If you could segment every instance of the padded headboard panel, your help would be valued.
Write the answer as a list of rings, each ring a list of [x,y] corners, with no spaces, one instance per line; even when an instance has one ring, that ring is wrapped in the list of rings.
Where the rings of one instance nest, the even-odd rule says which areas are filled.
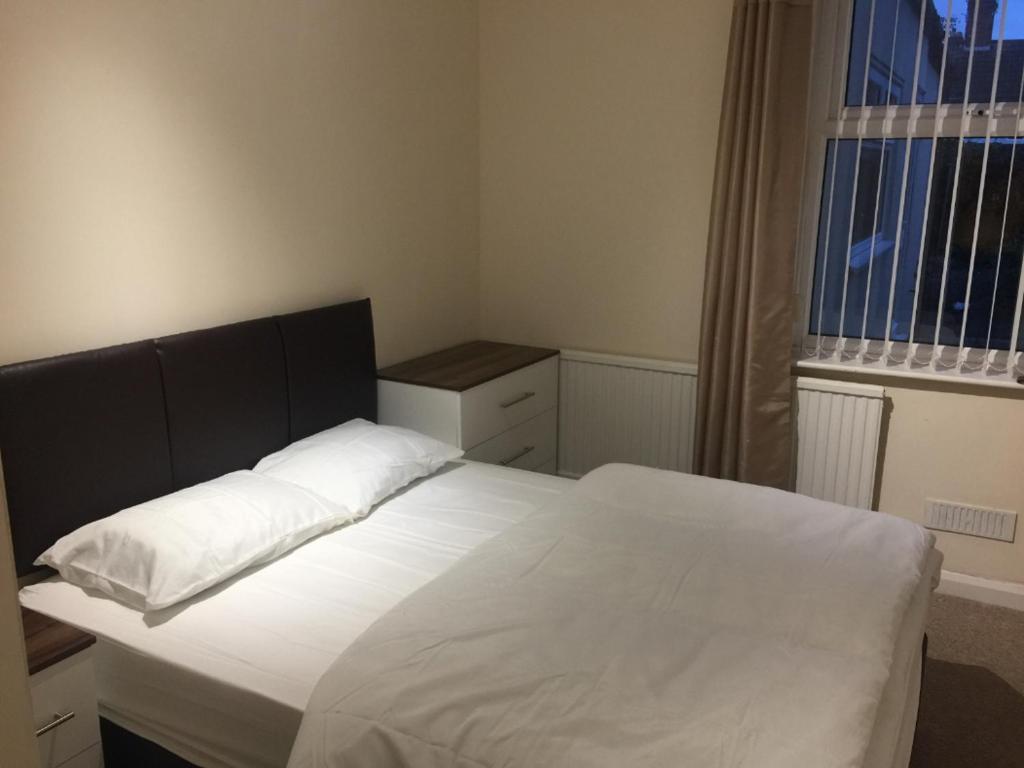
[[[288,445],[288,392],[285,354],[276,320],[264,319],[157,339],[155,345],[162,373],[167,410],[167,422],[175,490],[187,487],[244,467],[251,467],[264,456]]]
[[[250,468],[263,456],[295,440],[357,417],[376,420],[376,370],[371,306],[366,300],[82,353],[0,367],[0,444],[16,565],[19,576],[34,571],[33,560],[57,538],[87,523],[138,503],[234,470]]]
[[[172,490],[172,473],[160,369],[151,344],[138,343],[0,368],[0,444],[18,575],[32,570],[32,561],[59,537],[90,521]]]
[[[373,366],[375,357],[372,315],[362,304],[349,303],[297,313],[277,318],[286,355],[289,398],[289,425],[291,442],[298,440],[354,418],[363,417],[377,409],[377,391],[376,376],[368,377],[364,375],[368,361]]]

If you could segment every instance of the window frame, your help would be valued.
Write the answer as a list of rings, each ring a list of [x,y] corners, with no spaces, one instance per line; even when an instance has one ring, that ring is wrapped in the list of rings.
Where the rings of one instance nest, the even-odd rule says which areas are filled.
[[[809,79],[803,187],[794,280],[795,318],[793,331],[794,365],[797,369],[844,370],[865,374],[948,381],[1020,389],[1024,379],[1019,372],[1024,365],[1024,354],[1016,350],[967,349],[967,367],[958,369],[959,348],[917,341],[877,340],[820,335],[810,333],[816,309],[813,305],[815,271],[820,219],[827,206],[824,190],[828,141],[835,139],[931,139],[1019,135],[1024,140],[1024,102],[968,102],[965,110],[964,102],[883,106],[846,106],[847,71],[849,64],[855,0],[839,0],[829,3],[816,3]],[[809,348],[831,355],[829,359],[806,354]],[[887,357],[908,363],[894,365]]]

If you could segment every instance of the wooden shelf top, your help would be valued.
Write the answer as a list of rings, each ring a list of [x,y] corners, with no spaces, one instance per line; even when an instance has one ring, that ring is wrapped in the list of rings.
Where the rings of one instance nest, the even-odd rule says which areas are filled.
[[[97,640],[94,636],[57,620],[22,607],[21,612],[30,676],[91,646]]]
[[[461,392],[482,384],[516,370],[526,367],[559,354],[558,350],[486,341],[473,341],[379,370],[378,377],[384,380]]]

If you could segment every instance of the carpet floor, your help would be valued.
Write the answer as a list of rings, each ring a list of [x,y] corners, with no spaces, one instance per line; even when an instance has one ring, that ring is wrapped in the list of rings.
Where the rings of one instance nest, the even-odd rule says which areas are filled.
[[[928,624],[929,646],[911,768],[1024,768],[1024,613],[943,595],[934,595]]]

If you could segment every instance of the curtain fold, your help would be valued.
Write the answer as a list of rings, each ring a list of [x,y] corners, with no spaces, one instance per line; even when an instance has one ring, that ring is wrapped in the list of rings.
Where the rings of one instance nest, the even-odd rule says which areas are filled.
[[[703,298],[694,468],[699,474],[783,488],[791,486],[792,438],[791,374],[794,309],[794,278],[806,125],[806,109],[812,33],[812,6],[799,0],[739,0],[734,9],[721,116]]]

